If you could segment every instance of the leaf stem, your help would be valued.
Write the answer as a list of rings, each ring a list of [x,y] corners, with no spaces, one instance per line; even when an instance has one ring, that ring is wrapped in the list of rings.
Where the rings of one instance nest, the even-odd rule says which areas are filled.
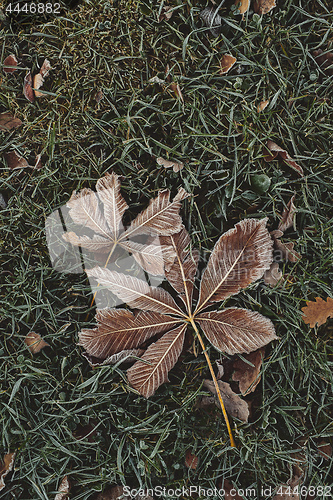
[[[194,321],[193,317],[189,317],[190,321],[195,331],[200,343],[208,365],[218,397],[222,411],[227,427],[228,432],[229,434],[231,447],[236,447],[236,445],[233,437],[231,428],[222,397],[214,371],[209,357],[207,352],[202,338]]]

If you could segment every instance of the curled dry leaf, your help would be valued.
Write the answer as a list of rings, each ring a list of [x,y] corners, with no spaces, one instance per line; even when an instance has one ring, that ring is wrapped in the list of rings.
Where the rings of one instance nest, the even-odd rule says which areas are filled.
[[[70,489],[70,483],[67,476],[64,476],[59,486],[57,495],[56,495],[54,500],[65,500],[69,497],[68,496]]]
[[[25,339],[25,343],[29,349],[32,354],[35,354],[39,352],[44,348],[48,346],[49,346],[49,344],[43,340],[39,334],[33,331],[32,331],[30,332],[29,332]]]
[[[7,56],[3,62],[3,69],[5,73],[12,73],[16,71],[18,62],[14,54],[10,54],[12,55]]]
[[[4,154],[8,167],[11,169],[18,169],[23,168],[30,167],[26,159],[16,153],[16,151],[10,151],[10,152]]]
[[[161,157],[158,157],[156,160],[159,165],[162,166],[167,169],[172,167],[174,172],[176,173],[180,171],[184,166],[185,165],[181,162],[179,162],[167,160]]]
[[[170,20],[173,14],[173,11],[171,6],[163,5],[161,13],[159,16],[158,21],[159,23],[166,19],[166,21]]]
[[[229,70],[233,67],[236,62],[236,58],[229,54],[224,54],[221,60],[220,61],[220,75],[223,75],[229,72]]]
[[[46,59],[45,59],[41,68],[40,67],[40,72],[35,75],[33,80],[33,84],[35,95],[38,98],[44,96],[42,95],[46,95],[42,93],[37,90],[42,87],[45,78],[48,74],[51,68],[50,62]]]
[[[3,459],[3,463],[0,466],[0,491],[4,489],[5,487],[5,478],[8,474],[10,472],[13,470],[14,462],[16,454],[17,453],[14,452],[6,454],[5,455]]]
[[[264,276],[264,282],[269,285],[275,287],[278,283],[279,285],[277,286],[282,286],[283,278],[283,274],[277,262],[273,262],[271,265],[269,270],[265,271]]]
[[[170,88],[181,101],[183,103],[184,103],[184,99],[180,88],[179,84],[175,82],[173,82],[170,84]]]
[[[218,11],[216,8],[212,7],[207,7],[200,13],[200,17],[205,25],[210,28],[210,30],[211,34],[215,37],[219,36],[222,24],[222,19],[220,15],[219,16]]]
[[[242,356],[254,366],[252,366],[239,358],[235,360],[233,364],[234,370],[232,377],[232,381],[239,381],[239,388],[242,394],[242,395],[246,395],[255,390],[257,386],[261,379],[260,372],[262,364],[262,360],[266,349],[262,348],[258,350],[249,354]]]
[[[279,252],[280,252],[280,256],[283,260],[292,262],[296,262],[301,259],[301,255],[294,250],[294,242],[283,243],[280,239],[283,235],[283,232],[279,230],[273,230],[270,234],[273,239],[274,243],[274,249]]]
[[[278,226],[278,230],[284,232],[288,229],[294,226],[294,217],[297,210],[294,204],[295,197],[296,195],[294,194],[283,211],[281,221],[280,221]]]
[[[269,100],[264,100],[266,101],[261,101],[257,107],[257,110],[259,114],[260,112],[265,110],[269,103]]]
[[[250,4],[250,0],[236,0],[235,3],[236,8],[239,10],[239,14],[244,14],[249,10]]]
[[[185,466],[190,469],[195,470],[196,470],[198,463],[198,457],[194,454],[192,454],[190,450],[187,450],[185,456]]]
[[[22,121],[18,118],[13,117],[13,115],[9,112],[3,112],[5,113],[0,113],[0,130],[10,130],[14,128],[17,128],[22,125]]]
[[[50,63],[46,58],[43,63],[41,68],[40,69],[40,74],[44,79],[48,74],[49,72],[52,68]]]
[[[32,86],[32,76],[30,70],[26,75],[24,79],[23,91],[24,95],[28,101],[29,100],[32,103],[35,99],[35,95]]]
[[[131,307],[142,311],[133,313],[125,309],[111,309],[97,312],[98,327],[94,329],[85,329],[79,334],[80,344],[84,346],[88,354],[103,359],[126,349],[140,348],[142,343],[158,334],[160,338],[149,346],[143,355],[127,372],[129,382],[138,392],[146,397],[151,396],[161,384],[168,380],[168,373],[177,361],[182,351],[189,316],[193,317],[193,327],[200,326],[208,340],[219,350],[231,354],[244,352],[248,353],[265,345],[276,337],[272,322],[258,313],[244,309],[234,308],[204,312],[207,307],[237,293],[254,281],[260,278],[272,262],[272,241],[266,228],[266,220],[247,219],[241,222],[222,236],[216,244],[202,277],[198,305],[192,309],[192,294],[198,262],[198,251],[191,249],[190,238],[184,226],[179,234],[165,236],[163,243],[169,244],[173,249],[176,256],[173,264],[166,272],[166,278],[182,300],[183,306],[178,306],[170,294],[161,287],[152,287],[142,280],[120,273],[97,267],[87,271],[88,276],[96,278],[99,283]]]
[[[254,0],[254,6],[253,4],[254,11],[260,15],[263,15],[269,13],[275,6],[276,8],[276,1],[274,0]]]
[[[288,152],[279,146],[274,142],[268,139],[267,143],[267,147],[269,151],[264,155],[264,159],[268,162],[274,160],[278,155],[287,165],[291,166],[302,178],[304,176],[304,172],[301,166],[296,163],[290,156]]]
[[[218,384],[225,406],[227,413],[231,416],[240,420],[244,422],[248,421],[249,414],[249,410],[248,403],[239,396],[233,392],[229,384],[225,382],[219,380]],[[215,395],[217,395],[216,389],[212,381],[208,380],[204,380],[203,385],[208,390]],[[216,398],[216,405],[220,407],[218,400]]]
[[[313,51],[313,55],[317,64],[321,67],[323,71],[329,75],[333,75],[333,53],[331,52],[321,50],[323,49],[320,49]]]
[[[319,326],[325,323],[329,317],[333,318],[333,299],[328,296],[326,301],[319,297],[318,297],[313,301],[307,301],[306,306],[302,308],[303,314],[302,318],[305,323],[310,325],[311,328],[314,328],[316,324]]]

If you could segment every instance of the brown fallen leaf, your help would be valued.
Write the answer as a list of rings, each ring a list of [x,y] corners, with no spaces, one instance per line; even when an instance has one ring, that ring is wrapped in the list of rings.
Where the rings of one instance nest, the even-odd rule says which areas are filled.
[[[179,84],[175,82],[173,82],[170,84],[170,88],[181,101],[183,103],[184,103],[184,99],[180,88]]]
[[[257,107],[257,110],[259,114],[260,112],[265,110],[269,103],[269,100],[264,100],[266,101],[261,101]]]
[[[159,16],[158,21],[159,23],[166,19],[166,21],[170,20],[173,14],[173,9],[171,6],[163,5],[161,13]]]
[[[274,142],[268,139],[267,144],[268,151],[264,155],[264,159],[268,162],[274,160],[278,156],[287,164],[293,168],[301,177],[304,177],[304,172],[301,166],[296,163],[290,156],[288,152],[279,146]]]
[[[22,121],[18,118],[13,117],[13,115],[9,112],[3,112],[5,113],[0,113],[0,130],[10,130],[14,128],[17,128],[22,125]]]
[[[255,0],[253,5],[254,11],[260,15],[262,15],[266,14],[271,11],[275,6],[276,8],[276,1],[274,0]]]
[[[98,105],[104,98],[104,94],[102,90],[98,90],[95,96],[95,99]]]
[[[229,54],[224,54],[220,61],[220,75],[224,75],[228,73],[231,68],[233,67],[236,62],[236,58]]]
[[[321,67],[323,71],[329,75],[333,75],[333,53],[331,52],[321,50],[323,49],[320,49],[313,51],[313,55],[317,64]]]
[[[10,54],[12,55],[7,56],[3,62],[3,69],[5,73],[12,73],[16,71],[18,62],[14,54]]]
[[[288,229],[294,226],[294,217],[297,210],[294,204],[294,202],[296,195],[294,194],[289,201],[283,211],[281,220],[280,221],[278,226],[278,230],[284,232]]]
[[[333,299],[328,296],[326,301],[319,297],[318,297],[313,301],[307,301],[306,306],[302,308],[303,314],[302,318],[305,323],[310,325],[311,328],[314,328],[316,324],[319,326],[325,323],[329,317],[333,318]]]
[[[260,371],[262,364],[262,360],[265,354],[265,347],[244,356],[245,359],[255,366],[251,366],[239,358],[235,360],[233,365],[235,370],[232,376],[232,381],[239,381],[239,388],[243,396],[253,392],[256,388],[261,379]]]
[[[4,459],[3,457],[3,462],[0,466],[0,491],[4,489],[5,487],[5,478],[13,469],[16,452],[12,452],[12,453],[5,454]]]
[[[23,92],[26,99],[33,103],[35,99],[35,95],[32,86],[32,76],[30,70],[26,75],[24,79]]]
[[[195,470],[196,470],[198,463],[198,458],[194,453],[193,455],[189,449],[186,451],[185,460],[185,466],[190,469]]]
[[[249,409],[248,404],[245,400],[241,399],[239,395],[235,394],[228,383],[219,380],[218,384],[227,413],[231,416],[240,420],[244,422],[248,422],[249,413]],[[208,380],[204,380],[203,386],[216,396],[217,392],[215,387],[213,381]],[[220,404],[217,398],[214,403],[220,408]]]
[[[235,5],[239,11],[239,14],[243,14],[247,12],[249,10],[250,4],[250,0],[236,0],[235,3]]]
[[[176,173],[180,171],[184,166],[185,165],[181,162],[179,162],[167,160],[161,157],[158,157],[156,160],[159,165],[162,166],[167,169],[172,167],[174,172]]]
[[[9,152],[4,154],[7,164],[10,169],[16,169],[25,168],[30,166],[26,159],[21,156],[15,151],[11,151]]]
[[[294,242],[283,243],[280,239],[283,235],[283,232],[279,230],[274,230],[270,232],[274,242],[274,249],[280,252],[280,256],[281,260],[285,260],[286,262],[290,261],[291,262],[296,262],[301,259],[301,255],[294,250]]]
[[[35,354],[39,352],[44,348],[48,346],[49,346],[49,344],[43,340],[39,334],[33,331],[32,331],[30,332],[29,332],[25,339],[25,343],[29,349],[32,354]]]
[[[271,265],[269,270],[265,271],[265,273],[263,277],[265,283],[273,287],[275,287],[279,282],[279,286],[282,286],[283,282],[283,274],[277,262],[273,262]]]
[[[317,445],[319,455],[320,455],[326,460],[330,459],[331,456],[332,458],[332,447],[330,443],[324,440]]]
[[[51,65],[48,59],[45,59],[40,69],[40,72],[39,72],[44,79],[48,74],[51,69]]]
[[[70,489],[70,483],[67,476],[64,476],[59,486],[57,495],[56,495],[54,500],[65,500],[69,497],[68,496]]]
[[[45,77],[47,76],[51,68],[50,62],[46,59],[45,59],[41,68],[40,69],[39,73],[35,74],[33,81],[34,93],[37,98],[45,96],[45,94],[37,90],[42,87],[44,82]]]
[[[243,497],[242,497],[238,494],[237,489],[228,479],[224,479],[223,486],[223,488],[225,492],[224,500],[243,500]]]

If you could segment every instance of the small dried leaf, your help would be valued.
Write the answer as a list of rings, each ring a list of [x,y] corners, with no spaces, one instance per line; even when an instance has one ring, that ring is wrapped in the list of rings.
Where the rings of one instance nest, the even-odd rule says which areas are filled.
[[[301,255],[294,250],[294,242],[290,242],[284,243],[280,240],[280,237],[283,236],[283,232],[279,230],[275,230],[270,233],[271,237],[272,236],[274,243],[274,249],[280,252],[281,256],[286,262],[290,261],[291,262],[296,262],[301,259]]]
[[[250,365],[239,358],[235,360],[233,366],[235,370],[232,376],[232,381],[239,381],[239,388],[242,394],[242,395],[246,395],[255,390],[257,386],[261,379],[260,371],[262,364],[262,360],[265,353],[265,349],[263,348],[256,351],[246,355],[244,355],[244,358],[255,366]]]
[[[180,171],[184,166],[185,165],[181,162],[179,162],[167,160],[161,157],[160,157],[156,160],[159,165],[162,166],[167,169],[172,167],[174,172],[176,173]]]
[[[207,7],[200,13],[200,17],[206,26],[210,28],[210,32],[214,37],[218,37],[220,33],[221,30],[222,20],[221,16],[218,14],[218,10],[216,8],[212,7]]]
[[[29,100],[32,103],[35,99],[35,95],[32,86],[32,78],[30,70],[26,75],[24,79],[23,91],[24,95],[28,101]]]
[[[239,396],[232,391],[229,384],[225,382],[219,380],[218,384],[227,413],[231,416],[240,420],[244,422],[248,421],[249,414],[249,410],[248,403]],[[213,382],[209,380],[204,380],[203,386],[216,396],[217,395],[215,387]],[[216,399],[215,403],[220,409],[220,404],[217,398]]]
[[[175,82],[173,82],[170,84],[170,88],[181,101],[183,103],[184,103],[184,99],[180,88],[179,84]]]
[[[301,166],[296,163],[290,156],[288,152],[279,146],[274,142],[268,139],[267,143],[267,147],[269,151],[269,152],[264,155],[264,159],[267,161],[271,161],[277,157],[278,156],[287,164],[293,168],[301,177],[304,177],[304,172]]]
[[[163,5],[163,7],[160,15],[158,19],[158,21],[159,23],[163,21],[164,20],[169,21],[173,14],[172,6]]]
[[[292,227],[293,227],[294,223],[294,217],[297,210],[294,204],[295,197],[296,195],[294,194],[283,211],[281,221],[279,222],[278,229],[279,230],[283,232]]]
[[[18,62],[14,54],[10,54],[12,55],[7,56],[3,62],[3,69],[5,73],[12,73],[16,71]]]
[[[35,354],[39,352],[45,347],[49,346],[49,344],[43,340],[39,334],[35,332],[31,331],[32,332],[29,332],[25,339],[25,343],[29,349],[32,354]]]
[[[156,75],[150,79],[149,80],[148,82],[151,84],[156,84],[154,83],[161,85],[165,84],[166,83],[165,80],[164,80],[160,78]]]
[[[22,121],[18,118],[13,117],[13,115],[9,112],[3,112],[5,113],[0,113],[0,130],[10,130],[14,128],[16,128],[22,125]]]
[[[250,0],[236,0],[235,3],[236,6],[239,11],[239,13],[243,15],[244,14],[249,10],[250,4]]]
[[[46,95],[38,91],[39,88],[42,87],[43,83],[44,83],[44,79],[41,73],[37,73],[34,77],[33,81],[33,85],[36,99],[37,98],[41,97],[44,95]]]
[[[265,271],[263,278],[265,283],[273,287],[275,287],[279,282],[279,286],[282,286],[283,276],[283,274],[277,262],[273,262],[271,265],[269,270]]]
[[[12,452],[12,453],[5,454],[3,461],[3,462],[0,466],[0,491],[4,489],[5,487],[5,478],[8,474],[8,473],[12,471],[16,454],[16,452]]]
[[[188,450],[186,451],[185,460],[185,466],[190,469],[195,470],[196,470],[198,463],[198,457],[194,454],[192,454],[190,450]]]
[[[144,352],[144,349],[132,349],[128,350],[123,350],[117,353],[110,356],[104,360],[98,358],[90,355],[86,352],[82,353],[82,356],[89,362],[90,366],[94,368],[109,365],[113,365],[117,363],[121,364],[122,363],[132,363],[136,361],[136,358],[141,357]]]
[[[275,6],[276,8],[276,1],[274,0],[255,0],[253,5],[254,11],[260,15],[262,15],[266,14],[271,11]]]
[[[333,299],[327,296],[327,302],[318,296],[314,301],[307,301],[306,306],[301,309],[303,312],[303,319],[305,323],[310,325],[311,328],[314,328],[317,323],[319,326],[325,323],[329,317],[333,318]]]
[[[102,90],[98,90],[95,96],[95,99],[98,104],[104,99],[104,94]]]
[[[59,486],[57,495],[56,495],[54,500],[65,500],[68,498],[68,494],[70,490],[70,483],[67,477],[68,476],[64,476]]]
[[[264,100],[266,101],[261,101],[257,107],[257,110],[259,114],[260,112],[265,110],[269,103],[269,100]]]
[[[329,75],[333,75],[333,53],[325,51],[325,52],[321,49],[319,49],[312,52],[315,59],[318,64],[323,70],[323,71]]]
[[[10,169],[18,169],[23,168],[30,167],[26,159],[16,153],[16,151],[12,151],[4,154],[7,164]]]
[[[225,54],[220,61],[220,75],[223,75],[229,72],[229,70],[233,67],[236,62],[236,58],[229,54]]]

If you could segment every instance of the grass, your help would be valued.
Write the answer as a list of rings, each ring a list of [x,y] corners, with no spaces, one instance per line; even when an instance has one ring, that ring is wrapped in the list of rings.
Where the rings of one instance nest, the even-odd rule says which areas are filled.
[[[0,154],[14,148],[28,158],[42,152],[43,169],[9,170],[1,158],[0,190],[8,204],[1,212],[1,390],[1,454],[17,450],[14,475],[8,477],[1,498],[27,500],[53,498],[63,475],[67,474],[72,483],[70,499],[88,499],[111,484],[126,484],[135,488],[161,485],[172,488],[193,485],[210,488],[227,478],[239,488],[275,487],[289,479],[292,465],[301,460],[305,486],[332,486],[332,461],[319,456],[317,446],[322,439],[332,442],[332,319],[320,328],[310,330],[300,317],[305,301],[332,295],[333,188],[332,173],[332,78],[319,67],[311,54],[316,48],[332,49],[332,11],[329,0],[287,2],[261,18],[251,13],[243,19],[234,15],[229,0],[220,9],[224,22],[221,35],[214,39],[203,26],[198,15],[206,5],[203,1],[174,2],[175,11],[170,21],[156,22],[162,2],[86,1],[59,16],[12,18],[0,22],[1,60],[15,52],[23,69],[1,77],[0,112],[10,110],[24,122],[21,129],[1,133]],[[94,186],[98,178],[111,169],[122,176],[123,193],[130,202],[129,218],[139,212],[159,189],[184,187],[195,196],[184,204],[183,217],[195,245],[201,249],[204,261],[220,234],[245,217],[269,217],[269,228],[275,229],[284,206],[296,191],[297,226],[287,234],[303,257],[300,262],[283,264],[284,287],[272,289],[259,282],[227,303],[260,311],[273,320],[280,339],[267,348],[261,382],[254,395],[252,417],[247,425],[233,419],[232,425],[238,448],[231,450],[225,425],[218,410],[208,411],[194,407],[203,379],[209,375],[203,356],[186,353],[170,375],[170,384],[162,386],[149,401],[137,396],[127,385],[123,367],[91,369],[77,347],[78,330],[94,325],[94,308],[89,309],[91,294],[85,275],[58,273],[50,264],[44,230],[45,217],[67,202],[73,190]],[[46,56],[53,67],[43,87],[48,96],[30,105],[21,92],[25,68],[38,69]],[[306,176],[300,179],[291,168],[277,161],[265,163],[262,150],[268,138],[283,146],[302,165]],[[41,334],[51,347],[32,357],[23,340],[31,329]],[[165,85],[147,83],[156,75],[163,79],[168,64],[171,77],[182,89],[184,103]],[[250,177],[263,172],[271,178],[270,190],[259,196],[250,189]],[[186,163],[180,174],[158,167],[154,158],[162,155]],[[238,60],[233,72],[219,76],[219,61],[223,53],[232,53]],[[188,448],[200,458],[196,471],[185,469],[184,458]],[[269,98],[270,105],[259,115],[255,106]],[[105,98],[98,104],[95,99],[96,91],[102,90]],[[219,355],[210,350],[212,361]]]

